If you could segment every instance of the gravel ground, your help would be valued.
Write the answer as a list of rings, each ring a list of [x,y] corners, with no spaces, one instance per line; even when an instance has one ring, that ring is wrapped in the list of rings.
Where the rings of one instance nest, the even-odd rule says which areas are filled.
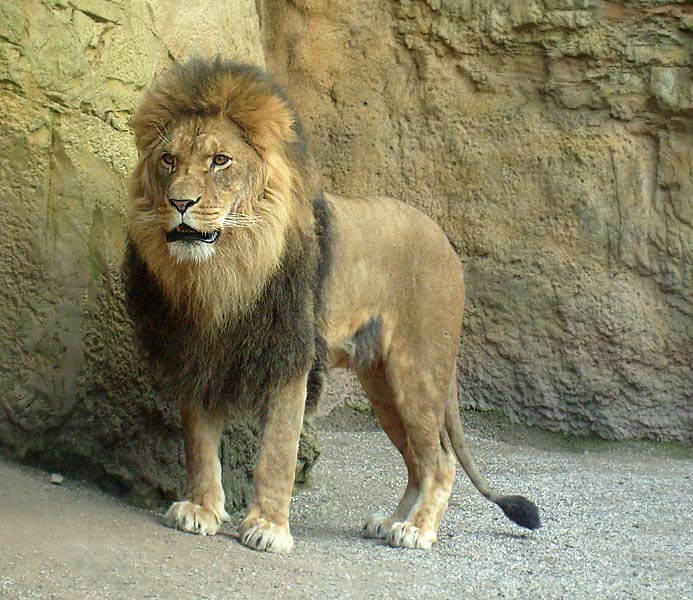
[[[157,514],[131,507],[84,484],[70,480],[51,486],[49,474],[0,460],[0,598],[50,600],[85,599],[301,599],[305,598],[452,599],[520,598],[525,599],[693,599],[693,461],[685,448],[672,452],[649,445],[599,444],[599,451],[568,451],[559,444],[534,443],[526,436],[506,436],[483,426],[471,428],[470,440],[480,466],[499,491],[526,494],[539,505],[545,527],[534,533],[519,529],[477,493],[463,475],[459,474],[436,548],[430,552],[395,549],[359,536],[360,523],[368,512],[392,510],[405,481],[399,457],[380,430],[328,431],[322,434],[323,453],[310,486],[297,492],[292,508],[295,549],[290,556],[269,555],[246,550],[235,541],[233,525],[208,539],[166,529]]]

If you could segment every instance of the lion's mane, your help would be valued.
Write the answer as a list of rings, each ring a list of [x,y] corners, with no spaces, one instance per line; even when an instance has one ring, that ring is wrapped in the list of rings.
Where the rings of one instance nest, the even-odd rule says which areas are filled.
[[[138,338],[163,387],[176,401],[199,401],[210,407],[225,405],[262,409],[269,397],[289,379],[311,367],[308,404],[314,404],[322,389],[325,353],[320,331],[323,283],[329,268],[329,215],[312,166],[301,124],[292,105],[272,79],[255,67],[219,60],[195,60],[174,66],[147,94],[131,121],[140,157],[131,184],[132,207],[124,271],[127,304]],[[223,245],[207,262],[196,264],[176,264],[169,256],[152,251],[152,238],[141,225],[142,200],[163,189],[156,179],[157,149],[171,128],[188,118],[228,118],[240,128],[247,143],[258,153],[262,162],[262,201],[267,226],[226,236]]]

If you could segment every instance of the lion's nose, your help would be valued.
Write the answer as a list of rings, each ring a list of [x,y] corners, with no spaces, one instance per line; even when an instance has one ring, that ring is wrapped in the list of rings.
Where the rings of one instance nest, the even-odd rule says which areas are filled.
[[[169,203],[175,207],[182,216],[185,213],[189,207],[195,204],[200,201],[201,197],[199,197],[195,200],[191,199],[179,199],[169,198]]]

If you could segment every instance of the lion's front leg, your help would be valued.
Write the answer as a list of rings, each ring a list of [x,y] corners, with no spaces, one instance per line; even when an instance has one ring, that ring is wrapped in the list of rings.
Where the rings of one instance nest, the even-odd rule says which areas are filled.
[[[229,517],[225,509],[225,496],[221,481],[221,465],[219,459],[219,445],[224,425],[224,418],[222,412],[210,413],[196,404],[182,406],[181,411],[188,483],[186,500],[175,502],[163,517],[167,525],[181,530],[202,535],[215,535],[222,521],[228,521]]]
[[[257,550],[281,553],[288,553],[294,545],[289,526],[289,509],[296,468],[298,445],[305,405],[307,375],[302,375],[288,383],[270,402],[264,424],[259,454],[254,476],[254,499],[247,514],[240,527],[240,539],[243,544]]]

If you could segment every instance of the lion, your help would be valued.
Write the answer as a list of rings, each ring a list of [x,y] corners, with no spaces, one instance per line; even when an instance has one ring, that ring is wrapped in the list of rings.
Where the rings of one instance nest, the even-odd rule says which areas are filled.
[[[188,493],[165,513],[165,524],[187,532],[212,536],[228,518],[218,453],[225,420],[238,409],[258,415],[262,426],[253,482],[253,499],[238,529],[241,543],[256,550],[284,553],[294,546],[289,524],[289,509],[297,459],[297,448],[304,415],[323,393],[328,367],[352,368],[368,396],[377,419],[404,459],[408,474],[406,490],[391,516],[369,515],[362,533],[397,547],[428,549],[437,542],[437,533],[451,493],[457,458],[477,489],[519,525],[533,530],[541,526],[536,506],[524,497],[498,495],[478,471],[464,437],[457,396],[456,360],[462,325],[465,288],[460,260],[440,228],[419,210],[392,198],[339,196],[322,191],[298,115],[281,87],[259,68],[219,59],[178,63],[160,77],[143,99],[131,120],[139,156],[132,180],[124,274],[127,304],[138,338],[164,395],[181,409]]]

